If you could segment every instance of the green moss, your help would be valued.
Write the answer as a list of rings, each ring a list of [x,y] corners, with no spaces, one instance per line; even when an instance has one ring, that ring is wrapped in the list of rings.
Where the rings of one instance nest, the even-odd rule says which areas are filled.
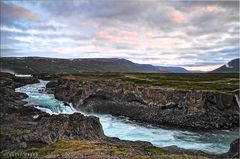
[[[46,146],[47,146],[47,144],[40,142],[27,142],[28,149],[29,148],[42,148]]]
[[[38,154],[38,157],[53,157],[53,158],[59,155],[63,157],[70,158],[86,157],[91,158],[108,158],[109,156],[117,158],[121,158],[142,159],[155,159],[159,158],[182,159],[204,159],[204,157],[200,156],[196,156],[184,154],[167,154],[165,153],[159,148],[151,146],[149,147],[130,146],[126,145],[120,145],[112,143],[108,143],[103,141],[98,141],[76,140],[71,140],[69,141],[59,141],[53,144],[47,145],[40,143],[28,143],[28,147],[25,152],[28,153],[33,153]]]
[[[26,150],[27,153],[35,153],[39,155],[37,156],[44,156],[49,155],[56,150],[54,149],[56,148],[45,146],[47,147],[41,148],[31,148]]]
[[[4,138],[6,135],[5,131],[1,128],[0,131],[0,139]]]
[[[162,152],[159,148],[151,146],[147,147],[144,147],[144,151],[157,155],[156,154],[160,155],[158,154],[162,154]]]

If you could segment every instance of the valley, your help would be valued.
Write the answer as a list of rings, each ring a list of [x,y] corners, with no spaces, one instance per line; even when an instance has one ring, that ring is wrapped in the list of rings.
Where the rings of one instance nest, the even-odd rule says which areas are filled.
[[[232,93],[224,93],[225,90],[197,92],[193,90],[180,89],[175,87],[162,87],[138,82],[143,80],[143,77],[149,76],[144,82],[159,79],[173,79],[173,75],[161,75],[160,73],[156,79],[157,74],[131,74],[107,73],[103,74],[99,73],[86,73],[82,74],[41,74],[33,76],[50,81],[43,84],[33,77],[18,77],[8,74],[1,74],[1,82],[3,87],[1,100],[5,103],[1,115],[3,126],[1,130],[1,141],[5,146],[2,155],[6,157],[8,153],[13,150],[28,153],[35,153],[43,157],[73,156],[95,158],[112,158],[116,157],[131,158],[159,158],[163,157],[176,158],[223,158],[229,155],[237,156],[237,152],[228,152],[228,146],[234,139],[238,138],[239,125],[238,112],[238,107],[235,96],[231,96]],[[124,125],[126,130],[131,127],[132,121],[144,124],[134,127],[136,134],[138,130],[141,135],[135,138],[127,137],[121,137],[121,131],[117,129],[118,125]],[[185,93],[191,93],[192,91],[200,95],[200,105],[193,106],[179,101]],[[218,140],[222,138],[220,143],[225,144],[214,150],[206,147],[210,141],[205,141],[204,136],[211,132],[219,135]],[[171,147],[170,138],[168,141],[161,141],[160,138],[164,137],[164,131],[177,132],[173,137],[176,141],[171,142],[187,149]],[[201,104],[207,103],[209,94],[213,98],[225,99],[216,105],[211,104],[213,108],[209,108]],[[141,131],[152,131],[163,135],[152,136],[156,141],[151,141],[154,145],[145,141],[150,141],[148,137],[144,137]],[[192,146],[196,143],[199,137],[202,141],[202,149],[200,144],[192,148],[189,140],[183,141],[192,135]],[[234,74],[224,75],[220,82],[234,79]],[[179,94],[180,99],[175,99],[171,97],[171,92],[176,95],[180,91],[182,95]],[[191,77],[187,76],[188,80],[196,81],[197,75]],[[117,124],[114,132],[109,125],[110,123]],[[155,127],[149,127],[143,123],[152,123]],[[139,90],[143,90],[141,99],[139,96]],[[127,120],[121,120],[122,116],[129,117]],[[185,75],[174,75],[180,79]],[[213,82],[214,75],[204,79],[212,79]],[[45,87],[46,84],[46,92],[39,91]],[[190,98],[194,104],[195,95]],[[225,133],[221,133],[222,129],[230,131]],[[117,117],[107,117],[107,113]],[[71,125],[77,121],[81,125]],[[11,89],[18,87],[16,93]],[[169,147],[162,146],[161,142],[167,146],[169,141]],[[223,108],[225,114],[220,115]],[[178,107],[172,102],[178,102]],[[157,96],[162,94],[161,100]],[[80,150],[75,153],[74,148]],[[155,113],[164,113],[160,116]],[[206,82],[206,80],[201,80],[198,82]],[[185,117],[178,116],[183,113]],[[201,137],[201,131],[205,132]],[[195,121],[194,116],[199,119]],[[80,114],[73,113],[80,111]],[[209,115],[210,112],[216,115]],[[127,135],[134,135],[134,132]],[[209,138],[214,139],[210,134]],[[66,154],[65,150],[71,153]],[[83,129],[83,125],[88,129]],[[121,140],[115,138],[119,136]],[[179,106],[180,102],[184,105]],[[80,132],[75,133],[76,129]],[[196,140],[193,138],[196,134]],[[133,141],[137,139],[142,141]],[[185,132],[181,135],[181,131]],[[210,144],[214,145],[214,141]],[[20,90],[21,94],[17,93]],[[156,93],[157,90],[161,92]]]

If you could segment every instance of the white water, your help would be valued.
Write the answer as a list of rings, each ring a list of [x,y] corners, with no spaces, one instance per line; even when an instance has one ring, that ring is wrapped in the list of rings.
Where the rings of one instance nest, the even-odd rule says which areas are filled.
[[[239,137],[239,132],[220,131],[210,132],[196,132],[180,130],[173,129],[161,128],[154,126],[130,121],[125,118],[120,118],[114,117],[110,115],[96,114],[89,114],[81,112],[86,115],[93,115],[99,117],[104,130],[104,132],[107,136],[116,137],[122,139],[136,141],[134,140],[139,140],[151,142],[154,145],[160,147],[175,145],[182,148],[202,150],[207,152],[218,153],[223,153],[228,151],[230,143],[235,139]],[[41,81],[40,83],[27,85],[16,89],[17,92],[24,92],[30,97],[26,99],[28,101],[28,105],[36,105],[35,107],[50,114],[71,114],[78,111],[71,106],[64,106],[63,102],[55,99],[53,94],[41,93],[37,91],[42,88],[46,85],[48,81]]]

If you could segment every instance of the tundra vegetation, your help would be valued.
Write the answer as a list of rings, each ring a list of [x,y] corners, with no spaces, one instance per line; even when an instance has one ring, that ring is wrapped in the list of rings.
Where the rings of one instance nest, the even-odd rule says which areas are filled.
[[[206,73],[194,73],[188,74],[156,73],[109,73],[111,72],[106,73],[102,73],[98,72],[94,73],[90,73],[86,72],[87,73],[67,74],[49,74],[48,76],[51,78],[63,77],[67,79],[78,80],[87,80],[85,81],[98,80],[109,81],[109,82],[125,84],[132,83],[138,85],[159,86],[164,88],[193,89],[205,91],[219,92],[234,93],[239,93],[239,74],[235,73],[224,74],[216,73],[218,74]]]

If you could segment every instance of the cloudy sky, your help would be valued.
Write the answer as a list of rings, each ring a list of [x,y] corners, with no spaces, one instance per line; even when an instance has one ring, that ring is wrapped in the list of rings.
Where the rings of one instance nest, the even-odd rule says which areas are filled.
[[[176,0],[172,1],[154,0],[70,0],[65,0],[13,1],[1,1],[1,56],[37,56],[67,58],[124,58],[139,63],[146,63],[155,65],[170,66],[183,66],[188,69],[195,70],[210,70],[235,58],[239,57],[239,1],[184,1]]]

